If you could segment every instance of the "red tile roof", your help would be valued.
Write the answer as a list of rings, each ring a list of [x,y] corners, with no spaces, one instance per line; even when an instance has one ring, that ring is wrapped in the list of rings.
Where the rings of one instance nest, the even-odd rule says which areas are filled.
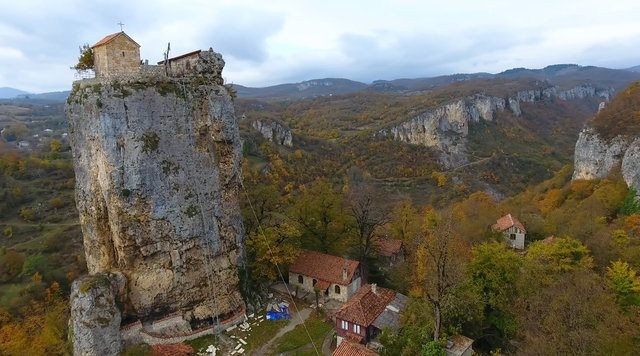
[[[123,31],[112,34],[106,36],[91,47],[92,48],[94,48],[98,46],[104,45],[110,42],[114,39],[118,37],[119,35],[123,35],[125,36],[131,41],[139,47],[141,47],[134,40],[125,33]]]
[[[369,349],[365,346],[361,344],[355,343],[345,340],[344,339],[332,354],[332,356],[377,356],[377,353]]]
[[[497,231],[503,231],[509,228],[514,226],[519,229],[526,233],[526,230],[523,224],[515,218],[510,214],[508,214],[504,216],[497,220],[496,224],[494,224],[492,228]]]
[[[401,240],[395,239],[380,239],[376,241],[381,256],[390,257],[397,254],[401,251],[403,244]]]
[[[182,344],[166,344],[162,345],[153,345],[151,348],[151,354],[154,356],[186,356],[195,354],[194,348],[188,345]]]
[[[311,277],[318,280],[343,285],[349,284],[353,279],[356,271],[359,265],[359,262],[339,257],[318,252],[304,250],[298,257],[294,263],[290,266],[289,271],[295,273]],[[343,280],[343,271],[346,267],[347,280]]]
[[[359,289],[336,313],[336,318],[357,324],[366,327],[371,325],[385,309],[388,304],[393,301],[396,295],[395,291],[375,286],[376,292],[372,291],[373,285],[367,284]]]

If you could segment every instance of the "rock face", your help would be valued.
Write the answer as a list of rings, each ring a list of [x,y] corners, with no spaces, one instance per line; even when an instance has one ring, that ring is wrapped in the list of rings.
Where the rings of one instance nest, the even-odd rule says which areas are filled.
[[[117,302],[124,294],[126,279],[121,273],[99,273],[91,276],[86,276],[73,282],[71,289],[70,304],[70,311],[71,315],[70,322],[71,335],[74,355],[88,355],[102,356],[119,355],[122,349],[122,344],[120,333],[121,312],[117,307]]]
[[[613,89],[599,89],[584,85],[563,91],[555,86],[539,89],[520,91],[506,98],[479,94],[467,97],[421,113],[403,122],[378,131],[374,136],[379,137],[389,137],[395,140],[407,143],[435,148],[438,152],[440,163],[446,168],[454,168],[467,163],[466,144],[470,124],[481,120],[492,121],[496,113],[503,111],[507,108],[516,116],[520,116],[522,112],[520,106],[521,102],[534,102],[552,99],[564,100],[581,99],[597,96],[609,100]]]
[[[640,138],[637,137],[633,138],[618,136],[609,141],[602,139],[595,130],[586,127],[580,134],[575,148],[574,161],[574,170],[573,179],[583,179],[588,180],[606,177],[615,166],[621,166],[622,176],[629,187],[633,186],[640,191]]]
[[[277,144],[289,147],[293,147],[293,142],[291,130],[282,124],[278,122],[274,121],[260,120],[254,120],[251,126],[255,129],[266,139]]]
[[[244,234],[238,199],[241,175],[241,152],[240,139],[231,97],[220,76],[224,63],[218,53],[202,51],[197,63],[189,65],[192,71],[178,76],[165,75],[163,70],[150,70],[131,77],[84,80],[75,83],[66,108],[70,124],[70,137],[74,160],[76,180],[76,201],[82,227],[87,264],[90,275],[107,271],[120,271],[128,281],[123,300],[125,316],[144,320],[180,311],[186,320],[194,322],[223,318],[245,307],[239,291],[238,264],[242,263]]]

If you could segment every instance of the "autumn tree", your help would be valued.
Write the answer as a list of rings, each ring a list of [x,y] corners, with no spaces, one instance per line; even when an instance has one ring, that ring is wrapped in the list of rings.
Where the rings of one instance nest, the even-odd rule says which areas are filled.
[[[422,217],[418,208],[415,207],[410,201],[406,200],[401,202],[394,206],[390,214],[387,229],[388,234],[393,238],[401,240],[406,243],[416,241],[420,235],[422,230]]]
[[[363,283],[366,283],[369,269],[369,262],[377,247],[376,245],[378,238],[376,234],[376,230],[387,222],[386,212],[380,207],[373,203],[373,191],[365,189],[358,189],[350,193],[349,198],[349,207],[354,227],[353,232],[355,236],[354,241],[354,247],[355,253],[360,264],[360,271],[363,279]]]
[[[611,289],[615,294],[619,304],[625,307],[631,305],[640,305],[640,279],[637,275],[637,273],[627,262],[619,261],[614,261],[606,270],[606,276],[608,284]]]
[[[523,262],[520,256],[502,243],[494,242],[488,242],[477,246],[472,249],[472,256],[468,268],[468,274],[476,296],[480,299],[483,306],[483,316],[482,334],[484,339],[492,348],[504,345],[516,330],[516,319],[512,311],[512,306],[518,295],[517,286],[517,281],[520,275]]]
[[[520,290],[525,290],[529,293],[533,293],[542,286],[549,285],[564,273],[579,269],[589,269],[593,267],[593,259],[590,254],[588,248],[579,241],[571,238],[554,238],[553,240],[541,241],[537,241],[529,245],[523,268],[523,278],[519,279],[522,285]]]
[[[78,62],[72,69],[79,71],[88,70],[94,68],[94,54],[89,44],[85,44],[81,46],[80,45],[79,50],[80,54],[78,58]]]
[[[618,307],[613,296],[605,287],[605,283],[599,276],[589,269],[574,269],[561,274],[557,279],[547,286],[540,288],[526,299],[526,304],[518,306],[519,325],[518,334],[521,342],[517,353],[524,355],[627,355],[635,354],[637,350],[634,339],[638,337],[637,329]]]
[[[294,262],[299,252],[300,240],[300,233],[295,226],[285,221],[275,225],[257,229],[253,231],[248,235],[246,243],[249,256],[251,271],[254,279],[273,281],[280,277],[278,267],[288,265]]]
[[[449,312],[456,304],[456,289],[464,282],[466,265],[470,252],[455,228],[452,215],[450,213],[427,226],[427,230],[423,241],[420,245],[416,254],[416,277],[414,293],[418,293],[428,302],[432,309],[434,322],[433,329],[433,340],[438,342],[443,322],[443,314]]]
[[[308,187],[303,187],[300,194],[296,197],[290,215],[293,220],[298,224],[302,235],[302,246],[326,253],[339,252],[341,248],[340,243],[347,231],[347,226],[346,215],[343,206],[343,198],[331,185],[328,180],[322,179],[317,179]]]

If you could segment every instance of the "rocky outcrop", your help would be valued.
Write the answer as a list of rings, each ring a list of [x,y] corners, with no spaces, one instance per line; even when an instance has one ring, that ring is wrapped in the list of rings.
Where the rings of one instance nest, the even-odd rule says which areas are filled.
[[[405,121],[387,128],[380,130],[373,135],[377,137],[388,137],[395,140],[407,143],[435,148],[439,155],[440,164],[447,168],[453,168],[466,164],[468,160],[466,152],[466,147],[469,125],[482,120],[487,121],[492,121],[497,113],[503,111],[507,108],[516,116],[520,116],[522,112],[520,102],[535,102],[552,99],[564,100],[581,99],[597,96],[608,100],[613,89],[597,89],[587,85],[583,85],[567,90],[560,90],[557,86],[521,91],[517,92],[507,98],[478,94],[454,101],[439,107],[425,111]]]
[[[465,98],[419,114],[410,120],[377,132],[377,137],[390,137],[397,141],[437,148],[440,154],[440,163],[446,167],[453,167],[466,163],[465,138],[468,134],[469,124],[481,120],[492,121],[496,111],[502,111],[505,107],[505,99],[479,94],[471,97]]]
[[[640,190],[640,137],[630,137],[618,136],[611,140],[605,140],[600,137],[596,131],[590,128],[585,128],[580,134],[575,148],[574,161],[574,169],[573,180],[582,179],[588,180],[606,177],[614,167],[620,166],[623,178],[628,186],[632,186]]]
[[[293,140],[291,130],[279,122],[267,120],[256,120],[252,122],[252,127],[260,133],[263,137],[271,142],[288,147],[293,147]]]
[[[522,112],[519,103],[526,102],[530,103],[544,100],[553,99],[565,100],[582,99],[593,97],[599,97],[609,101],[613,92],[613,88],[601,89],[588,85],[582,85],[566,90],[560,90],[558,86],[520,91],[508,98],[509,108],[516,116],[520,116]]]
[[[203,50],[197,63],[190,66],[192,72],[174,76],[161,75],[154,71],[126,78],[84,80],[75,83],[66,108],[70,126],[70,140],[73,152],[76,181],[76,201],[83,233],[85,254],[89,273],[95,274],[107,271],[119,271],[127,278],[127,288],[123,299],[124,315],[131,318],[151,319],[179,311],[187,321],[198,323],[233,315],[245,306],[239,291],[238,264],[242,263],[244,234],[238,199],[241,175],[241,150],[239,132],[229,91],[223,84],[220,71],[224,64],[219,54]]]
[[[119,273],[110,273],[98,273],[91,276],[86,276],[73,282],[70,297],[70,334],[73,344],[73,355],[118,356],[122,349],[122,343],[120,332],[121,313],[117,306],[118,302],[124,295],[126,281],[124,276]]]

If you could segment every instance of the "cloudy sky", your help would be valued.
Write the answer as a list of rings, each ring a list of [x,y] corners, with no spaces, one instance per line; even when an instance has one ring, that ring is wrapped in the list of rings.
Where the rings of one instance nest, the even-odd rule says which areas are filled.
[[[368,82],[372,80],[430,76],[463,72],[497,72],[514,67],[536,68],[555,63],[573,63],[621,68],[640,65],[640,0],[552,0],[521,1],[515,0],[380,1],[370,0],[287,0],[280,1],[208,0],[99,1],[83,0],[0,0],[0,87],[9,86],[33,92],[64,90],[70,88],[74,72],[68,68],[76,62],[79,44],[96,42],[104,36],[119,30],[118,21],[125,23],[124,30],[142,46],[141,55],[152,62],[160,60],[169,41],[174,55],[200,48],[212,47],[223,54],[227,64],[224,74],[227,81],[250,86],[261,86],[326,77],[341,77]]]

